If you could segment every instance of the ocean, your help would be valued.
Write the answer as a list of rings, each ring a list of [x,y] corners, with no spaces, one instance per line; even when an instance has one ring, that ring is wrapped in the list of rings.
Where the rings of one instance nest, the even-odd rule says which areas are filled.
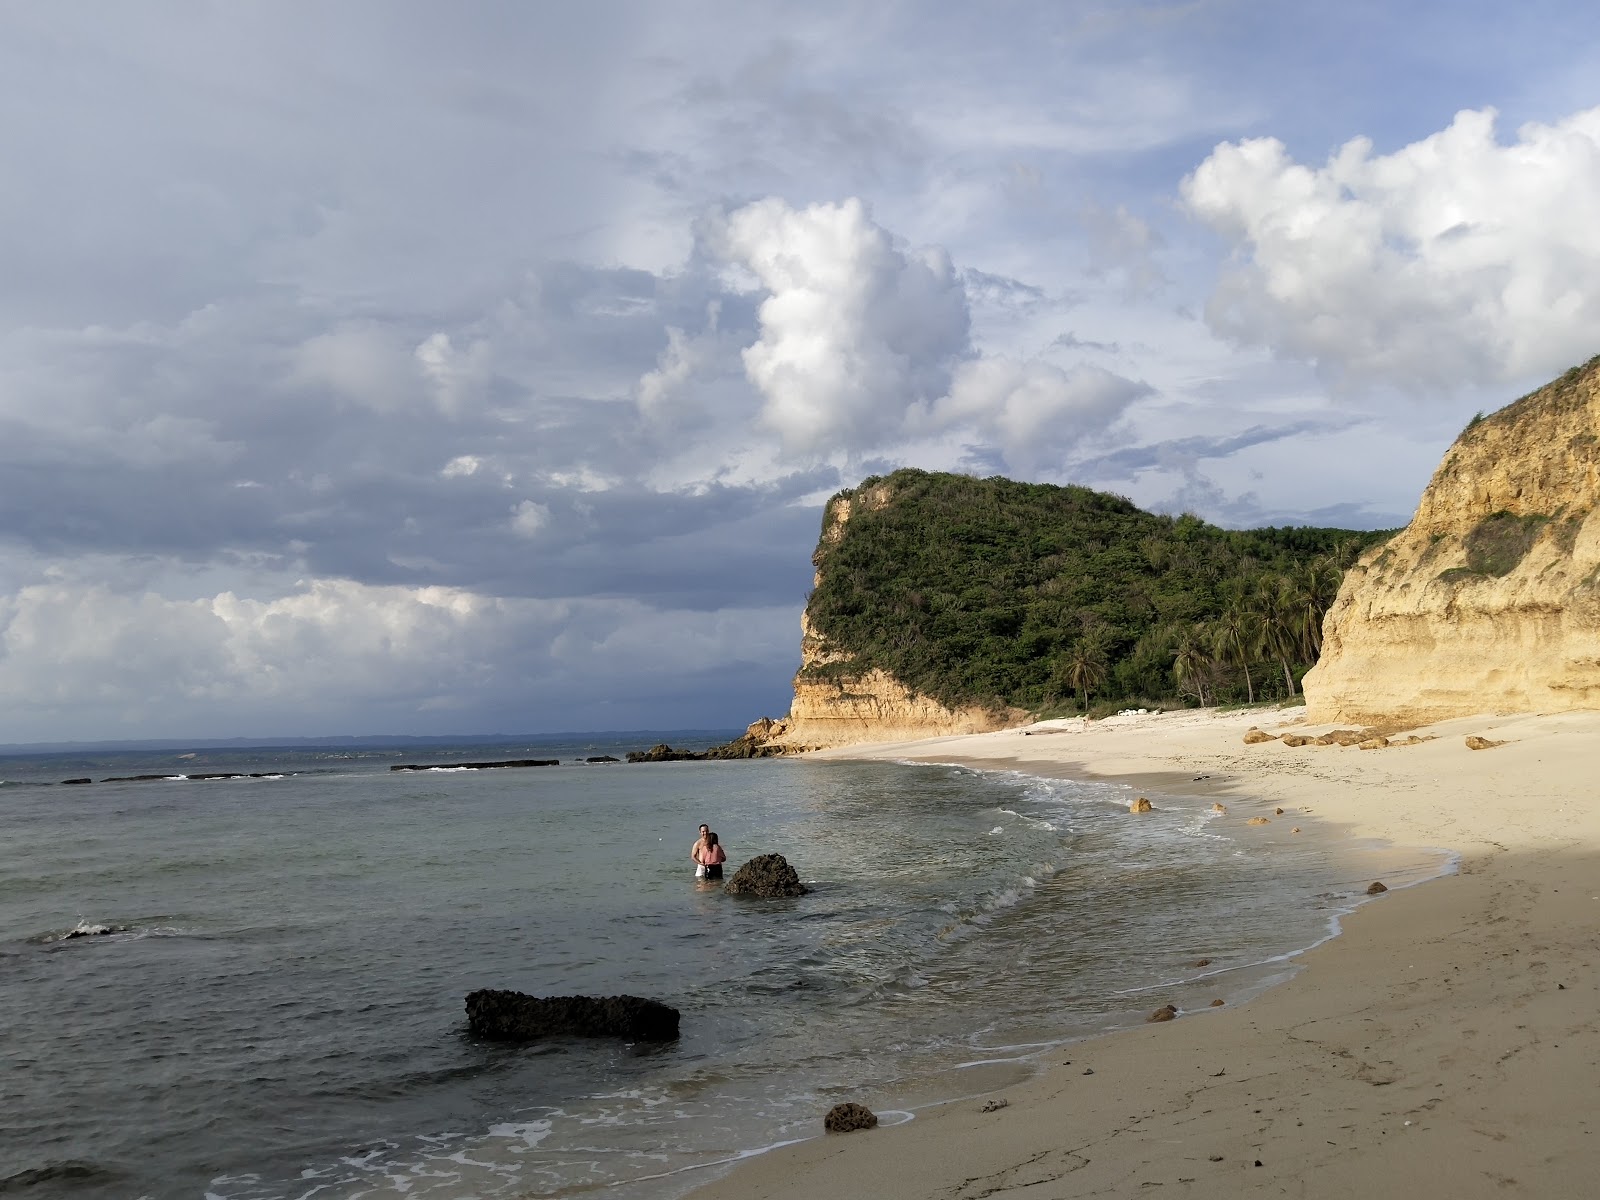
[[[820,1131],[821,1113],[842,1099],[865,1101],[887,1123],[913,1118],[918,1105],[996,1088],[1068,1041],[1139,1021],[1158,1005],[1238,1004],[1293,971],[1295,954],[1325,939],[1380,874],[1392,887],[1439,873],[1441,857],[1313,837],[1253,837],[1194,797],[1152,795],[1158,813],[1130,818],[1128,787],[938,765],[798,760],[589,765],[675,735],[638,734],[396,749],[278,748],[0,757],[0,1045],[0,1192],[27,1197],[204,1197],[231,1200],[680,1195],[743,1156]],[[483,986],[545,994],[639,994],[681,1009],[682,1039],[662,1047],[571,1039],[517,1046],[480,1041],[467,1031],[462,999]],[[688,853],[701,820],[719,832],[733,868],[758,853],[784,853],[814,892],[791,901],[746,900],[695,884]],[[558,767],[391,772],[391,764],[558,757]],[[168,778],[64,787],[52,780],[137,774]],[[180,777],[219,771],[261,776],[206,781]]]

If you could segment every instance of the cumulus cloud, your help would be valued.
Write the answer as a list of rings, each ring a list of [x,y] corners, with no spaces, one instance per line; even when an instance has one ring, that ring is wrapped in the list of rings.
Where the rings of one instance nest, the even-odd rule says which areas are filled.
[[[1321,167],[1301,166],[1273,137],[1221,144],[1181,185],[1187,209],[1229,241],[1235,256],[1205,308],[1211,327],[1233,340],[1315,363],[1331,372],[1430,389],[1483,379],[1515,380],[1552,374],[1593,354],[1600,317],[1600,183],[1600,107],[1549,124],[1527,123],[1510,145],[1496,140],[1494,110],[1464,111],[1443,131],[1386,155],[1375,154],[1368,138],[1351,139]]]
[[[511,525],[514,532],[523,537],[534,537],[550,524],[551,514],[549,507],[531,500],[524,500],[512,508],[512,516]]]
[[[1105,430],[1137,399],[1151,391],[1147,386],[1093,366],[1078,366],[1069,371],[1038,360],[1022,362],[999,356],[986,356],[964,362],[955,370],[949,394],[930,407],[926,419],[929,429],[966,429],[998,448],[1011,469],[1026,471],[1059,469],[1063,455],[1086,436]]]
[[[761,420],[779,436],[787,452],[818,456],[835,450],[858,451],[882,445],[899,432],[911,407],[932,401],[946,392],[953,367],[969,351],[970,321],[965,289],[943,249],[908,250],[872,220],[860,199],[795,209],[780,199],[768,198],[730,213],[712,232],[712,244],[727,262],[747,272],[769,294],[759,307],[760,339],[742,352],[746,373],[762,395]]]
[[[768,708],[793,657],[797,607],[730,609],[716,613],[662,612],[628,599],[548,601],[498,599],[451,587],[378,587],[329,579],[306,581],[284,595],[262,599],[225,592],[179,600],[148,591],[125,595],[98,583],[43,581],[0,595],[0,718],[13,741],[58,736],[62,720],[112,736],[227,735],[248,719],[257,733],[404,731],[515,732],[531,720],[550,728],[592,727],[660,724],[661,691],[677,691],[685,724],[702,723],[719,702],[693,707],[705,675],[724,672],[753,708],[762,703],[750,687],[751,676],[767,676]],[[365,728],[348,728],[354,712]]]

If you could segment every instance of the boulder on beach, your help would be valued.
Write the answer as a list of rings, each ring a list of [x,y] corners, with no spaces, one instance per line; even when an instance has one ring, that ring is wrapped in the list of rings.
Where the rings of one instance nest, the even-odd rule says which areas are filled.
[[[1389,890],[1381,881],[1374,881],[1366,890],[1366,894],[1370,896],[1381,894]]]
[[[1376,736],[1362,741],[1358,745],[1358,750],[1370,750],[1386,748],[1390,745],[1388,738],[1383,736]]]
[[[1470,735],[1465,738],[1466,747],[1473,750],[1480,750],[1494,748],[1504,744],[1504,742],[1492,740],[1476,735]]]
[[[1245,823],[1249,826],[1263,826],[1270,823],[1270,818],[1257,816],[1249,818]]]
[[[866,1106],[853,1102],[848,1102],[834,1106],[824,1117],[825,1131],[829,1133],[842,1133],[875,1127],[878,1123],[878,1118]]]
[[[1312,743],[1315,740],[1306,736],[1285,733],[1280,739],[1284,745],[1298,748]]]
[[[1139,797],[1130,803],[1129,808],[1129,812],[1135,814],[1148,813],[1154,811],[1152,804],[1147,798]]]
[[[474,1034],[499,1040],[529,1040],[553,1036],[618,1037],[632,1041],[661,1042],[675,1040],[679,1035],[679,1011],[655,1000],[626,995],[602,997],[582,996],[535,997],[511,990],[481,989],[468,994],[465,1003],[469,1024]]]
[[[1267,733],[1257,728],[1252,728],[1243,735],[1244,744],[1251,745],[1277,740],[1277,735]]]
[[[764,854],[752,859],[739,868],[724,887],[724,891],[729,894],[770,898],[793,897],[807,894],[809,890],[800,880],[796,871],[781,854]]]
[[[1179,1010],[1173,1005],[1167,1004],[1151,1013],[1146,1019],[1147,1023],[1165,1022],[1175,1019]]]
[[[1225,1002],[1222,998],[1215,998],[1210,1003],[1209,1007],[1219,1007],[1224,1006]]]
[[[1319,745],[1335,745],[1343,747],[1358,745],[1369,736],[1365,731],[1349,729],[1335,729],[1316,738],[1315,742]]]

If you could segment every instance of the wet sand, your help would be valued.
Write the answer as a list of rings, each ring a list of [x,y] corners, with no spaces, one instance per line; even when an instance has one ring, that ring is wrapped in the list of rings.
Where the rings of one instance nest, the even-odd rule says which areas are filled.
[[[1318,734],[1332,727],[1302,725],[1303,710],[1166,714],[1058,722],[999,733],[827,751],[827,756],[929,760],[1081,778],[1119,779],[1151,791],[1211,796],[1227,807],[1238,837],[1283,837],[1315,820],[1323,835],[1385,840],[1397,846],[1447,848],[1460,856],[1456,875],[1383,895],[1344,920],[1344,934],[1305,955],[1299,975],[1245,1005],[1202,1010],[1062,1047],[1036,1076],[994,1094],[1006,1104],[988,1113],[976,1098],[921,1109],[909,1124],[837,1136],[820,1136],[752,1159],[694,1193],[697,1198],[936,1197],[1242,1196],[1577,1197],[1600,1193],[1600,853],[1600,713],[1468,718],[1415,730],[1435,740],[1380,750],[1242,743],[1246,728]],[[1506,743],[1488,750],[1468,750],[1469,733]]]

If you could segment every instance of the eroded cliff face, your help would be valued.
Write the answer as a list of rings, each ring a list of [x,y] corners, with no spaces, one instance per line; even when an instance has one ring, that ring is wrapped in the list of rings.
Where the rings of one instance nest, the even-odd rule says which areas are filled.
[[[801,616],[802,664],[794,679],[794,699],[788,717],[766,724],[763,731],[768,742],[794,752],[869,742],[893,741],[990,731],[1023,721],[1027,714],[1010,710],[999,712],[976,707],[954,710],[931,698],[913,692],[880,669],[860,667],[813,626],[808,613]],[[852,513],[884,507],[892,498],[891,488],[882,484],[833,499],[826,510],[818,548],[813,558],[819,586],[829,547],[839,544]]]
[[[1318,722],[1419,723],[1481,713],[1542,712],[1600,707],[1600,363],[1600,357],[1467,429],[1446,454],[1408,527],[1352,567],[1325,621],[1322,658],[1304,680],[1309,719]]]

